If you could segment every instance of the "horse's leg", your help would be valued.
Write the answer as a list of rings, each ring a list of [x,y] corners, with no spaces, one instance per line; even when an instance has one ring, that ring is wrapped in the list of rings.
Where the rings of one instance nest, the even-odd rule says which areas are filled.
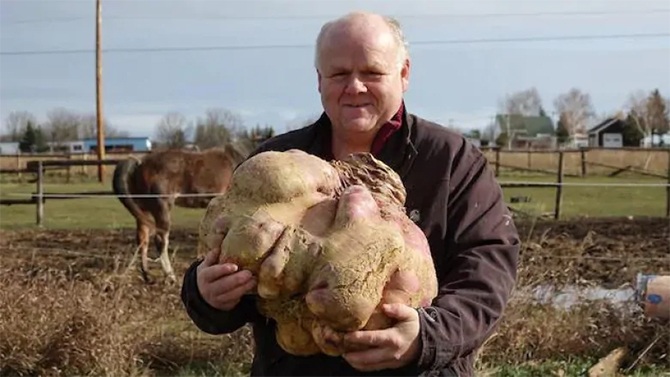
[[[141,259],[141,271],[143,279],[147,283],[151,283],[151,278],[149,272],[149,266],[148,264],[149,260],[148,255],[151,232],[151,225],[145,220],[137,220],[137,240],[138,250],[140,251]]]
[[[159,212],[158,210],[155,217],[156,223],[156,231],[155,240],[156,246],[160,254],[160,260],[162,268],[166,276],[172,283],[176,282],[176,278],[169,258],[168,245],[169,247],[170,217],[170,205],[167,200],[159,199]]]

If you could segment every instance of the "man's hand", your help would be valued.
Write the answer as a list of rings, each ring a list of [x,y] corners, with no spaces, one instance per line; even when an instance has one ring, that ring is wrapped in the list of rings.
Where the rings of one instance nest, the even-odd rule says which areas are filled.
[[[253,289],[256,285],[256,280],[250,271],[246,270],[238,271],[238,266],[230,263],[216,264],[220,254],[219,250],[212,250],[206,255],[204,260],[197,266],[197,286],[200,293],[204,300],[211,306],[220,310],[231,310],[238,304],[244,294]]]
[[[395,369],[409,364],[418,358],[420,351],[420,341],[419,337],[420,325],[418,312],[411,307],[401,304],[388,304],[383,306],[384,313],[398,322],[392,327],[384,330],[358,331],[344,335],[344,345],[366,349],[362,351],[350,352],[343,355],[346,361],[356,369],[363,371],[373,371],[385,369]]]

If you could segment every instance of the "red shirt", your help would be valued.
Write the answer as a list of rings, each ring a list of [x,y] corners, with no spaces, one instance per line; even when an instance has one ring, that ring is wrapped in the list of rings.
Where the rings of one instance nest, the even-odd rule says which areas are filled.
[[[401,128],[403,119],[404,109],[404,101],[397,112],[390,120],[383,124],[375,136],[375,137],[371,146],[371,152],[376,158],[385,144],[390,137]],[[334,159],[332,148],[332,136],[325,139],[324,152],[324,156],[327,156],[328,160]]]

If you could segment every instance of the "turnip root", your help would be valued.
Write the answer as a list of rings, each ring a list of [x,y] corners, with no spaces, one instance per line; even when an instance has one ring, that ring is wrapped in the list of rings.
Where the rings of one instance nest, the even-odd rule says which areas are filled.
[[[212,249],[221,248],[220,262],[236,263],[243,269],[249,269],[257,278],[257,301],[260,312],[277,321],[277,339],[282,348],[294,355],[309,355],[321,352],[331,355],[340,355],[349,348],[341,342],[341,333],[361,329],[380,329],[392,326],[393,322],[381,312],[381,305],[385,303],[402,303],[415,308],[429,305],[437,293],[437,281],[428,243],[423,233],[406,215],[403,208],[406,194],[400,178],[393,170],[369,154],[353,154],[346,160],[329,162],[298,150],[284,152],[262,152],[242,163],[234,173],[231,185],[226,194],[212,200],[200,225],[198,251],[201,255]],[[334,334],[340,341],[326,341],[326,333]]]

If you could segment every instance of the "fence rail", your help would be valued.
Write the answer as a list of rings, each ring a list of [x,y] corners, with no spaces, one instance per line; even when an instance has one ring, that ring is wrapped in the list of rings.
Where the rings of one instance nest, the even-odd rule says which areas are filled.
[[[36,224],[42,227],[44,215],[44,204],[47,199],[78,199],[94,197],[120,197],[109,191],[99,191],[64,193],[44,193],[44,172],[48,169],[69,169],[74,166],[116,165],[122,159],[96,160],[40,160],[27,162],[23,172],[36,173],[36,192],[32,194],[30,198],[0,198],[0,205],[36,204]],[[640,172],[645,174],[667,179],[667,183],[590,183],[564,182],[565,172],[565,156],[569,153],[576,153],[572,151],[558,151],[558,158],[556,170],[540,169],[530,169],[556,175],[555,182],[499,182],[502,188],[551,188],[555,189],[554,219],[560,219],[563,199],[563,190],[564,186],[643,187],[666,187],[666,217],[670,217],[670,149],[656,152],[663,152],[667,157],[666,174],[651,174],[645,170]],[[497,156],[491,163],[495,164],[496,176],[504,164],[500,164],[500,153],[505,153],[501,150],[496,148],[495,152]],[[221,194],[215,193],[204,193],[190,194],[186,193],[179,195],[185,197],[212,197]],[[587,150],[575,151],[581,154],[581,164],[582,168],[590,163],[584,159]],[[159,197],[160,195],[128,195],[132,197]],[[533,153],[551,153],[547,151],[538,152]],[[632,170],[629,166],[624,170]]]
[[[489,162],[495,169],[497,175],[504,169],[555,176],[557,171],[559,151],[564,154],[564,177],[583,177],[589,175],[616,175],[626,172],[643,175],[647,175],[661,178],[665,176],[669,149],[657,148],[635,148],[631,147],[615,148],[602,148],[590,147],[578,149],[555,150],[517,149],[512,150],[493,147],[482,147],[481,149]],[[13,169],[24,173],[29,163],[40,160],[45,162],[56,160],[89,161],[97,161],[96,154],[34,154],[0,155],[0,169]],[[79,169],[67,169],[66,174],[75,173],[93,177],[97,175],[97,169],[93,165],[85,164],[70,165]],[[124,159],[130,156],[142,157],[148,153],[143,151],[133,152],[110,151],[106,157],[116,159]]]

